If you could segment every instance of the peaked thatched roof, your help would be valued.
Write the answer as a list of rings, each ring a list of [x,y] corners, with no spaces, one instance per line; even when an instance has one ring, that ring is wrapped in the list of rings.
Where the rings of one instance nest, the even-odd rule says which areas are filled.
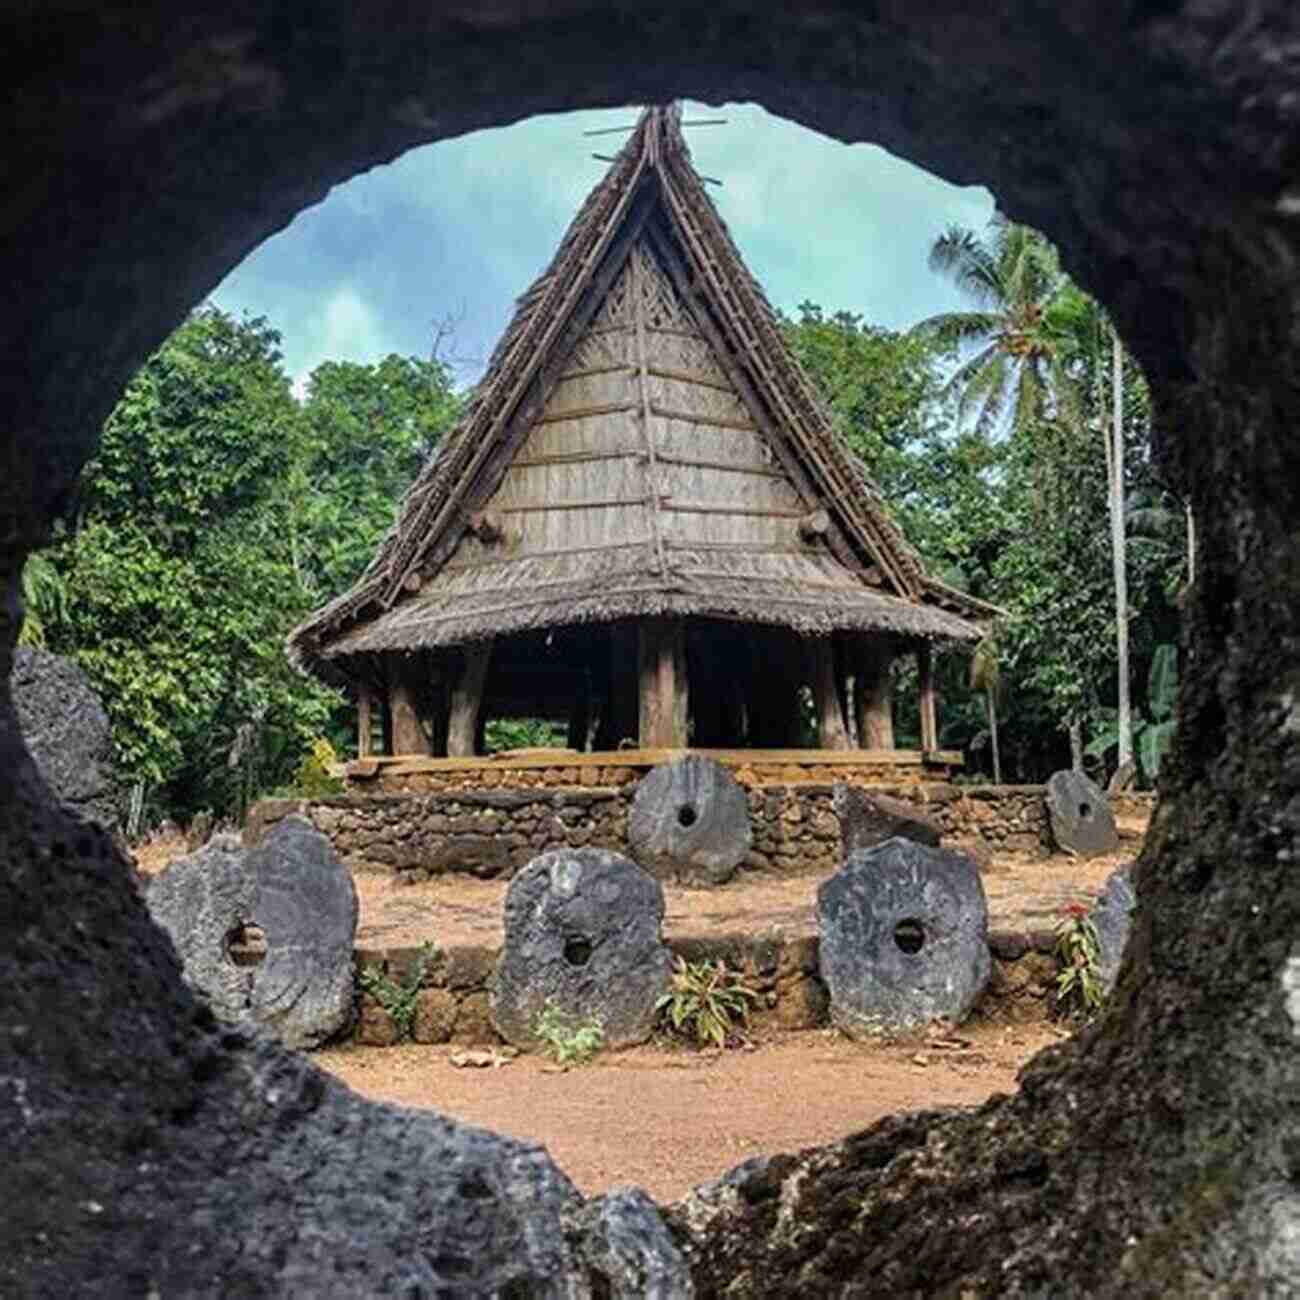
[[[523,294],[462,419],[411,488],[394,525],[356,586],[311,616],[289,639],[294,660],[317,669],[356,653],[452,645],[525,629],[664,613],[732,618],[825,633],[837,629],[881,629],[907,637],[975,641],[994,609],[930,578],[891,520],[862,463],[842,444],[691,164],[675,107],[649,109],[571,225],[546,272]]]

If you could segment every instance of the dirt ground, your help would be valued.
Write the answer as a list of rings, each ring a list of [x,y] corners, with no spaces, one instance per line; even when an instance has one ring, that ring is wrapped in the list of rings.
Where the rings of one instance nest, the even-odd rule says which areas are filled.
[[[953,1105],[975,1106],[994,1093],[1014,1090],[1017,1071],[1032,1054],[1063,1036],[1053,1025],[974,1023],[914,1041],[860,1046],[827,1029],[775,1035],[746,1049],[704,1053],[655,1045],[598,1056],[588,1065],[560,1072],[541,1057],[519,1056],[488,1068],[456,1068],[451,1046],[340,1047],[316,1053],[318,1063],[363,1095],[412,1107],[433,1108],[467,1123],[542,1143],[584,1194],[630,1183],[643,1187],[660,1201],[672,1200],[754,1155],[793,1151],[846,1136],[895,1111]],[[500,943],[502,904],[508,882],[446,876],[408,887],[380,874],[358,874],[359,947],[408,947],[433,939],[441,946]],[[1066,856],[1000,855],[983,876],[993,928],[1052,928],[1066,903],[1091,901],[1115,866],[1136,856],[1146,822],[1124,819],[1120,852],[1087,862]],[[666,886],[665,938],[780,927],[788,936],[813,932],[818,874],[785,878],[748,873],[720,890]],[[172,837],[148,842],[136,849],[138,869],[150,875],[184,852],[183,839]]]
[[[844,1137],[893,1112],[952,1105],[975,1106],[994,1093],[1014,1090],[1017,1069],[1040,1048],[1060,1039],[1062,1032],[1045,1024],[1008,1026],[982,1025],[909,1044],[857,1045],[826,1029],[781,1035],[752,1048],[709,1053],[648,1047],[598,1055],[590,1064],[559,1072],[540,1057],[520,1056],[495,1068],[455,1068],[452,1047],[408,1045],[381,1049],[350,1046],[316,1052],[314,1060],[362,1095],[411,1107],[433,1108],[467,1123],[543,1144],[584,1195],[633,1183],[661,1202],[673,1200],[752,1156],[794,1151]]]
[[[462,944],[499,945],[502,939],[502,906],[509,881],[447,875],[409,886],[386,874],[358,873],[355,877],[361,906],[357,943],[362,948],[415,947],[430,939],[444,947]],[[1114,868],[1136,856],[1145,827],[1145,820],[1120,820],[1121,848],[1117,853],[1085,861],[1060,853],[1044,855],[1008,854],[994,857],[991,869],[982,875],[993,929],[1052,929],[1068,902],[1090,903]],[[665,939],[731,932],[755,933],[778,927],[789,937],[815,933],[815,896],[824,875],[779,876],[767,873],[744,873],[725,886],[705,889],[665,884]]]

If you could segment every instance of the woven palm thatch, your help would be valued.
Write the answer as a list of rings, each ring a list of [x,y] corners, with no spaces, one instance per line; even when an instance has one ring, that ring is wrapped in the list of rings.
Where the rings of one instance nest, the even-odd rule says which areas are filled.
[[[320,672],[355,655],[451,646],[529,629],[666,614],[732,619],[818,633],[854,629],[936,641],[976,642],[994,609],[930,578],[891,520],[862,463],[838,440],[818,399],[785,343],[770,304],[746,267],[690,162],[675,107],[649,109],[570,227],[546,272],[523,295],[462,420],[409,491],[395,525],[357,585],[304,622],[289,639],[294,659]]]

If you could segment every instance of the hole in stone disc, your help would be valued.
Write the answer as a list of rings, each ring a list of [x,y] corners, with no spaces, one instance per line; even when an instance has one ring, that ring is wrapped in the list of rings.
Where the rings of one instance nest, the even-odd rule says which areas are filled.
[[[566,939],[564,950],[564,958],[567,963],[573,966],[583,966],[589,961],[593,947],[588,939],[578,937]]]
[[[1080,818],[1085,819],[1089,817],[1092,810],[1090,804],[1084,802],[1079,805],[1079,814]]]
[[[265,933],[256,923],[249,922],[236,925],[227,933],[224,946],[227,958],[237,967],[252,967],[260,965],[265,958],[267,949]]]
[[[894,931],[894,939],[899,949],[906,954],[914,954],[920,951],[925,941],[924,927],[919,920],[909,918],[898,921]]]
[[[697,813],[693,806],[686,804],[678,808],[677,817],[678,824],[683,828],[688,828],[694,825],[697,820]]]

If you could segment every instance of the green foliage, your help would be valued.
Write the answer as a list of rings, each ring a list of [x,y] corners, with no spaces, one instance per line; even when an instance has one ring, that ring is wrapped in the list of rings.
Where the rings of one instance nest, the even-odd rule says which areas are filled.
[[[397,498],[456,409],[447,374],[433,363],[391,357],[373,367],[328,364],[313,375],[306,407],[299,408],[280,363],[279,335],[261,319],[236,320],[212,307],[198,310],[137,373],[106,423],[97,457],[85,468],[76,509],[48,554],[58,585],[44,582],[32,604],[48,647],[77,659],[102,697],[112,722],[117,762],[129,785],[144,784],[155,813],[185,821],[202,806],[236,819],[259,793],[292,783],[318,737],[342,734],[343,699],[288,666],[284,637],[309,611],[352,580],[391,522]]]
[[[330,768],[338,762],[338,756],[332,744],[325,737],[319,737],[311,743],[310,751],[303,759],[295,773],[292,791],[297,795],[306,798],[321,798],[342,793],[343,785],[340,779],[332,774]]]
[[[942,346],[956,365],[944,387],[957,399],[958,424],[965,424],[972,416],[978,433],[993,434],[1007,418],[1014,429],[1066,412],[1072,404],[1073,389],[1065,373],[1065,359],[1055,306],[1068,281],[1060,269],[1056,249],[1039,233],[995,213],[984,236],[956,225],[933,241],[929,267],[953,282],[972,305],[969,310],[941,314],[918,323],[913,332]]]
[[[490,753],[527,748],[564,748],[567,743],[567,728],[545,719],[523,718],[519,719],[493,719],[487,722],[484,729],[486,751]]]
[[[25,564],[22,580],[22,596],[24,608],[24,618],[18,639],[18,645],[44,649],[66,616],[67,600],[66,586],[60,573],[47,554],[38,552],[30,555]]]
[[[453,389],[450,372],[439,362],[392,355],[373,365],[328,361],[311,372],[303,408],[304,450],[286,486],[285,511],[297,577],[314,601],[340,594],[359,577],[394,518],[398,502],[459,412],[459,400]]]
[[[1058,1007],[1067,1014],[1088,1018],[1095,1014],[1104,1000],[1100,972],[1100,945],[1096,928],[1083,905],[1073,904],[1066,909],[1056,928],[1056,953],[1060,969],[1056,978],[1056,999]]]
[[[575,1019],[562,1011],[551,999],[537,1015],[533,1028],[534,1035],[542,1042],[544,1051],[558,1064],[564,1066],[586,1064],[604,1045],[603,1028],[598,1018]]]
[[[704,1046],[726,1047],[729,1041],[748,1022],[749,1003],[759,995],[745,984],[742,977],[721,960],[690,963],[679,956],[674,964],[669,991],[658,1000],[657,1007],[669,1032]]]
[[[373,997],[390,1016],[397,1027],[399,1041],[411,1037],[418,997],[429,970],[439,956],[439,949],[430,941],[420,947],[416,959],[401,981],[395,981],[380,966],[368,965],[362,968],[358,976],[358,982],[363,992]]]
[[[1163,758],[1171,744],[1176,725],[1175,716],[1178,686],[1177,655],[1176,646],[1163,644],[1156,647],[1148,674],[1146,693],[1146,711],[1135,719],[1133,727],[1134,747],[1140,770],[1146,784],[1155,785]],[[1085,748],[1085,754],[1098,758],[1106,756],[1118,743],[1117,717],[1114,710],[1104,708],[1101,712],[1102,729]]]

